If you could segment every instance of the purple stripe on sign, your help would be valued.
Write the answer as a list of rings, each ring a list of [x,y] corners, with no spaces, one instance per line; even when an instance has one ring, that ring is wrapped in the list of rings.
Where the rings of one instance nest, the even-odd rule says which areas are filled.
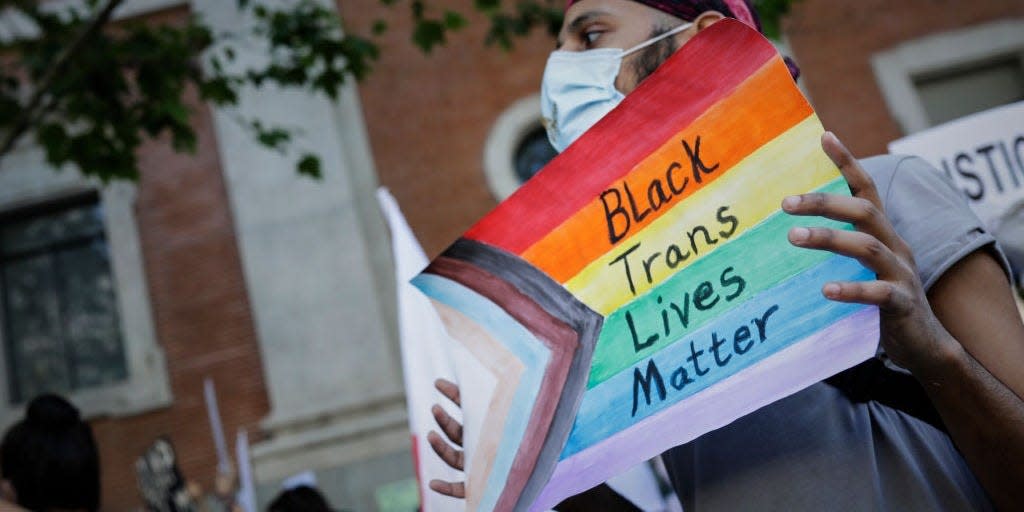
[[[622,472],[633,466],[637,460],[644,460],[659,455],[666,447],[684,444],[704,433],[724,426],[741,417],[782,398],[790,395],[873,356],[877,347],[877,339],[865,339],[864,333],[878,333],[878,310],[872,307],[863,309],[822,330],[686,400],[560,462],[545,489],[531,507],[531,511],[547,510],[565,498],[582,492],[604,481],[606,475]],[[733,397],[745,395],[750,399],[740,402]]]

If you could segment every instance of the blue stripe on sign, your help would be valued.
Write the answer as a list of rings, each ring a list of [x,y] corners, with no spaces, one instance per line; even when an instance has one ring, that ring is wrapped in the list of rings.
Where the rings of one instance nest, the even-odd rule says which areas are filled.
[[[595,444],[651,415],[735,374],[741,370],[867,306],[830,301],[820,294],[820,286],[829,281],[862,281],[875,279],[874,273],[852,259],[837,255],[775,287],[764,291],[710,323],[615,375],[585,393],[572,430],[560,459],[564,459]],[[717,361],[711,347],[714,339],[719,340]],[[652,367],[661,378],[662,387],[656,379],[650,379]],[[644,383],[649,384],[648,393],[644,392]],[[631,343],[631,340],[615,340],[621,343]],[[660,329],[660,323],[649,328]]]

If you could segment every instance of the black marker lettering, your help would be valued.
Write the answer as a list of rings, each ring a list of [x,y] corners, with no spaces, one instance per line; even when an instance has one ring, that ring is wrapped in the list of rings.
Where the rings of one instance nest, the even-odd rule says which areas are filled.
[[[631,222],[629,215],[622,204],[621,194],[618,189],[613,188],[604,191],[600,195],[604,208],[610,243],[614,245],[628,233]],[[617,229],[615,219],[620,216],[624,222],[621,231]],[[615,204],[614,208],[611,208],[607,199],[610,195],[614,195]]]
[[[625,315],[628,327],[631,333],[635,352],[638,353],[654,344],[659,338],[658,334],[651,334],[643,343],[639,342],[637,331],[631,312],[627,311]]]
[[[722,215],[729,210],[729,206],[723,206],[718,209],[716,216],[720,224],[729,224],[729,228],[723,231],[719,231],[719,234],[722,238],[727,239],[735,233],[738,227],[739,222],[736,216],[730,215]]]
[[[626,278],[631,292],[635,295],[636,293],[635,286],[631,276],[631,271],[628,259],[628,255],[635,251],[640,247],[640,243],[637,243],[612,260],[609,264],[610,267],[621,260],[624,266]]]
[[[958,174],[963,177],[975,182],[977,186],[977,191],[973,192],[969,190],[963,189],[969,198],[975,201],[980,200],[984,195],[984,186],[982,182],[975,172],[970,168],[964,165],[974,163],[969,155],[962,153],[958,153],[954,159],[954,163]]]
[[[642,389],[646,405],[651,405],[651,392],[652,382],[655,386],[660,400],[665,400],[666,395],[666,391],[662,377],[652,358],[647,366],[646,375],[642,374],[638,368],[634,368],[633,397],[633,403],[631,416],[635,416],[638,408],[638,402],[640,390]]]
[[[697,350],[694,341],[690,341],[689,345],[691,351],[691,355],[686,358],[687,361],[692,362],[693,367],[695,372],[698,376],[702,376],[708,373],[709,369],[702,369],[698,360],[700,355],[704,354],[706,352],[703,350]]]
[[[977,153],[982,154],[985,158],[991,175],[996,185],[997,190],[1000,194],[1004,191],[1002,183],[998,175],[997,170],[992,161],[990,153],[995,149],[994,145],[990,144],[988,145],[977,148]]]
[[[773,305],[764,313],[760,319],[756,318],[752,320],[758,331],[759,341],[763,343],[766,339],[766,326],[768,318],[779,309],[779,305]]]
[[[731,275],[734,271],[733,267],[728,267],[720,274],[720,283],[724,289],[730,286],[735,286],[736,290],[725,297],[727,301],[731,301],[740,295],[744,291],[746,283],[744,279],[737,274],[735,275]]]
[[[719,338],[717,332],[712,332],[712,341],[710,347],[714,357],[715,362],[718,367],[723,367],[728,363],[732,356],[731,353],[722,358],[718,350],[726,343],[726,340]]]
[[[703,174],[709,174],[719,168],[719,164],[717,163],[709,167],[703,162],[700,156],[700,151],[701,137],[698,135],[695,140],[694,145],[692,148],[686,140],[681,141],[683,146],[691,163],[694,181],[701,183]]]
[[[689,182],[689,178],[684,175],[681,183],[677,188],[673,176],[682,170],[682,166],[676,162],[672,162],[666,171],[666,182],[671,192],[676,195],[682,194],[685,190]]]

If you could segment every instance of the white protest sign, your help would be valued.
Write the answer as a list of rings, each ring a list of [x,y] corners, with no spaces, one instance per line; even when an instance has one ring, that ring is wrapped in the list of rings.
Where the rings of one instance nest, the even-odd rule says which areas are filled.
[[[1018,102],[968,116],[889,143],[889,153],[920,156],[946,174],[968,199],[972,208],[987,227],[995,229],[1001,216],[1024,198],[1024,102]]]

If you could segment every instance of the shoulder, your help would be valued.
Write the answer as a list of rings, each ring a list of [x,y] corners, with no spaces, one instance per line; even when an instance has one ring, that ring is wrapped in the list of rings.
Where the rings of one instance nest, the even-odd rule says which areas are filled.
[[[966,208],[962,213],[973,215],[969,210],[966,200],[946,175],[920,157],[907,155],[879,155],[859,160],[861,165],[874,181],[886,209],[891,206],[900,207],[904,202],[916,199],[928,199],[920,196],[937,196],[943,200]]]
[[[874,181],[887,216],[900,236],[910,245],[918,267],[919,275],[926,290],[947,270],[958,261],[979,248],[992,246],[1008,275],[1008,266],[995,244],[995,240],[971,209],[964,194],[954,186],[949,177],[919,157],[902,155],[881,155],[860,160],[861,165]]]
[[[915,157],[900,155],[878,155],[858,160],[863,168],[872,178],[875,182],[881,196],[885,198],[885,193],[891,185],[892,179],[900,165],[904,160],[917,158]]]

